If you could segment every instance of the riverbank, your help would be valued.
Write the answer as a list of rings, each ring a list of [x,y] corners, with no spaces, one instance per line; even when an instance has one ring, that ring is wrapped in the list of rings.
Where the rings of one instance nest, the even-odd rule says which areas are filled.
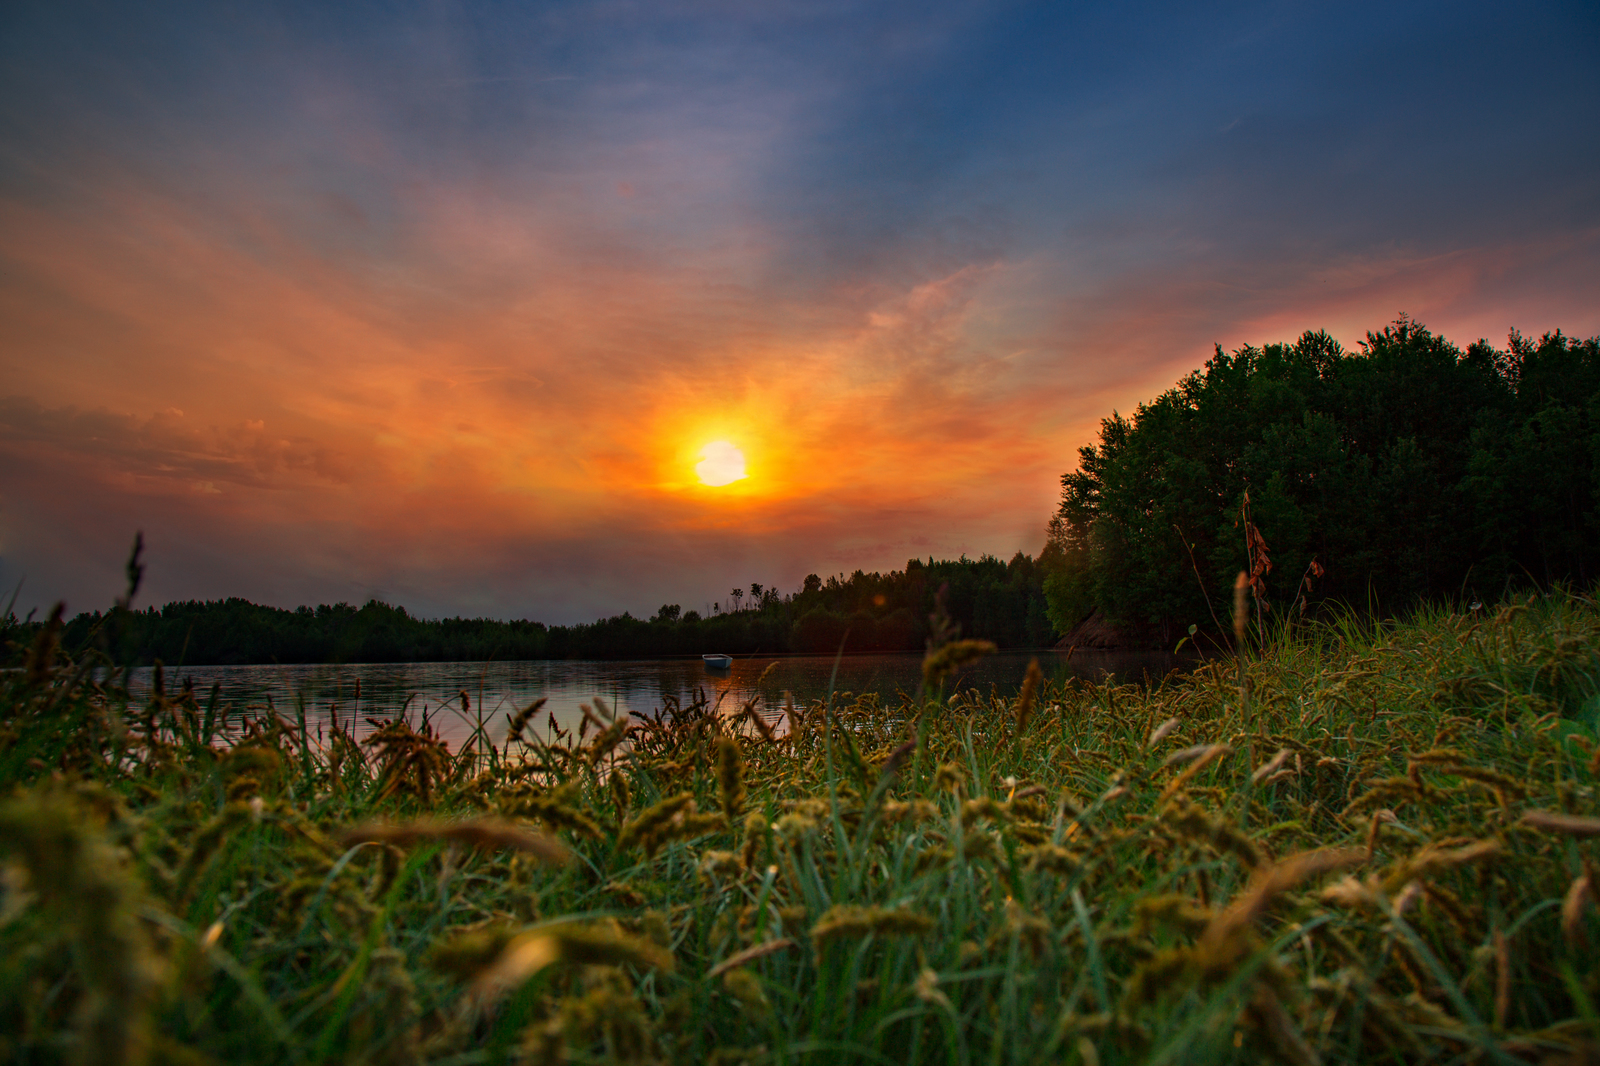
[[[769,742],[751,719],[733,729],[703,704],[673,705],[658,723],[611,721],[604,703],[562,744],[443,745],[412,722],[393,721],[358,743],[336,727],[321,738],[273,718],[225,749],[202,705],[181,697],[119,710],[115,694],[74,689],[75,666],[50,658],[0,682],[0,848],[8,849],[0,945],[0,1058],[53,1063],[76,1046],[115,1062],[142,1050],[171,1061],[1030,1062],[1576,1061],[1597,1051],[1592,862],[1600,705],[1600,613],[1589,599],[1560,595],[1506,604],[1479,617],[1427,612],[1398,626],[1314,625],[1242,665],[1218,661],[1153,687],[1044,682],[1015,700],[971,692],[890,708],[880,699],[798,708],[790,737]]]

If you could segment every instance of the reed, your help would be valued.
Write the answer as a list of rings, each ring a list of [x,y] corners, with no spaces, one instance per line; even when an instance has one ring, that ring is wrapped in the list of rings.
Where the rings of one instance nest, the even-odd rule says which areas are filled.
[[[0,688],[0,1060],[24,1062],[711,1062],[1142,1063],[1585,1062],[1600,1055],[1595,869],[1600,823],[1600,611],[1589,597],[1564,591],[1465,614],[1438,608],[1397,626],[1349,618],[1252,631],[1237,612],[1250,653],[1148,686],[1052,680],[1032,670],[1021,696],[940,691],[948,665],[983,649],[951,640],[930,651],[925,692],[901,704],[848,696],[786,710],[787,733],[757,729],[748,709],[671,702],[646,719],[594,705],[587,729],[531,735],[538,703],[512,717],[504,745],[481,735],[457,752],[426,727],[364,704],[371,728],[359,742],[348,717],[321,739],[295,718],[210,707],[170,679],[148,703],[134,703],[104,660],[70,660],[53,641],[29,642]]]

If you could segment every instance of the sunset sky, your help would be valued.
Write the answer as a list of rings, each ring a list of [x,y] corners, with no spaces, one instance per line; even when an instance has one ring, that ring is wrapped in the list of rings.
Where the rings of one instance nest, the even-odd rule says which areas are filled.
[[[695,610],[754,580],[792,591],[807,573],[900,568],[910,556],[1038,552],[1060,485],[1104,416],[1155,396],[1212,352],[1325,327],[1348,346],[1404,311],[1461,344],[1521,331],[1600,334],[1600,7],[1587,3],[1188,4],[719,2],[100,4],[8,2],[0,12],[0,591],[23,611],[64,598],[71,612],[110,604],[135,529],[148,541],[146,603],[237,595],[282,606],[381,597],[425,616],[462,614],[572,622],[674,602]]]

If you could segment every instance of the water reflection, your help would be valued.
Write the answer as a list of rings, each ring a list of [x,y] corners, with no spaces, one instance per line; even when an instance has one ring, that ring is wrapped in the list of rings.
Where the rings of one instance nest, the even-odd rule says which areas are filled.
[[[583,716],[579,705],[599,697],[618,712],[654,716],[668,697],[686,705],[701,696],[733,712],[755,699],[757,710],[775,717],[790,692],[797,705],[825,697],[875,693],[888,702],[916,692],[922,673],[919,653],[834,657],[818,656],[738,658],[728,670],[708,670],[700,659],[621,661],[548,661],[314,665],[207,666],[166,671],[169,691],[189,677],[203,705],[215,685],[221,706],[233,722],[274,711],[293,721],[302,709],[313,732],[335,713],[341,722],[357,721],[362,733],[370,729],[369,718],[387,718],[404,708],[415,723],[425,715],[454,749],[481,726],[496,743],[505,736],[508,717],[542,696],[548,701],[527,732],[547,739],[551,714],[564,730],[575,729]],[[1020,684],[1030,658],[1037,654],[1048,677],[1101,679],[1109,674],[1126,681],[1160,678],[1179,664],[1173,655],[1156,652],[1079,652],[1070,657],[1056,652],[1005,652],[988,657],[957,675],[947,686],[1011,692]],[[151,670],[134,671],[130,687],[137,698],[149,693]]]

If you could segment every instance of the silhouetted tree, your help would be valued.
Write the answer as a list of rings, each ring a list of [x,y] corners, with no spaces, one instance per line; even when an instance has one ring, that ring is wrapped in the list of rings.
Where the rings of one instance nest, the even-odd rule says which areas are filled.
[[[1359,353],[1346,352],[1328,334],[1307,332],[1296,342],[1222,352],[1129,418],[1115,413],[1102,423],[1098,443],[1080,449],[1078,468],[1062,477],[1063,495],[1042,555],[1050,618],[1063,631],[1097,611],[1113,622],[1164,640],[1191,623],[1211,624],[1246,558],[1244,508],[1270,549],[1269,599],[1280,611],[1292,604],[1314,558],[1325,573],[1315,582],[1315,596],[1398,609],[1422,596],[1498,594],[1509,580],[1591,580],[1596,565],[1596,463],[1600,451],[1600,338],[1576,343],[1556,332],[1533,343],[1514,333],[1506,351],[1481,341],[1463,351],[1404,316],[1381,331],[1368,333]]]

